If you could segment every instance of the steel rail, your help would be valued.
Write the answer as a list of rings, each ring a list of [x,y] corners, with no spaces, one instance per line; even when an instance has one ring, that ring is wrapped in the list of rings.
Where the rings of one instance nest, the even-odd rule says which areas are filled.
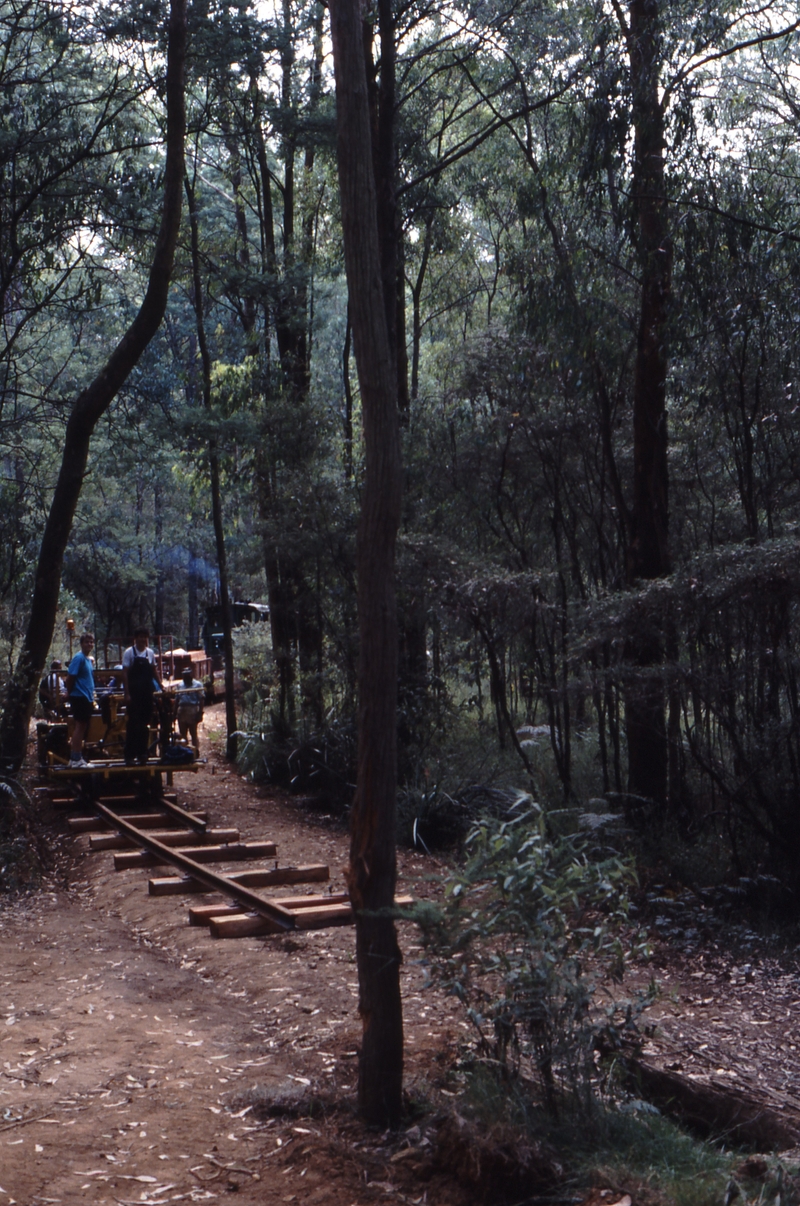
[[[207,830],[208,824],[207,820],[183,809],[177,804],[167,800],[163,796],[155,801],[160,809],[162,808],[173,816],[181,820],[192,829],[199,834],[205,834]]]

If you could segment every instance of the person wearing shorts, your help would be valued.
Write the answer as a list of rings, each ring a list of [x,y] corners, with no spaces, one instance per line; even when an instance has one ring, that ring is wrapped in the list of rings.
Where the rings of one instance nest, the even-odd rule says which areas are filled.
[[[83,759],[83,744],[88,728],[94,705],[94,687],[93,670],[90,654],[95,642],[93,634],[86,632],[80,637],[80,650],[71,661],[68,670],[66,687],[74,723],[70,746],[70,767],[83,769],[90,765]]]

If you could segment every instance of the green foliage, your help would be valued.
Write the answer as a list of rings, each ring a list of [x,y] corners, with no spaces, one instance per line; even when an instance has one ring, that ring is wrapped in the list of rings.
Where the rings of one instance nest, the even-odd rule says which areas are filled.
[[[447,881],[444,909],[419,915],[435,978],[462,1001],[476,1030],[479,1052],[509,1076],[534,1072],[546,1109],[555,1116],[564,1100],[586,1114],[592,1109],[597,1070],[595,1055],[601,1034],[632,1026],[643,1003],[611,1003],[602,1011],[595,997],[603,983],[622,980],[626,952],[621,930],[627,915],[626,889],[635,881],[630,864],[617,858],[591,862],[577,837],[548,837],[546,817],[530,797],[520,794],[517,804],[520,815],[507,822],[481,822],[467,838],[467,864]]]
[[[272,713],[264,730],[239,732],[238,769],[255,781],[266,782],[283,787],[296,795],[304,797],[306,803],[329,814],[344,816],[348,813],[355,789],[356,738],[353,724],[333,723],[318,732],[311,731],[301,737],[285,731],[276,714]]]
[[[613,1187],[624,1186],[634,1199],[660,1206],[667,1203],[677,1206],[720,1206],[732,1181],[736,1184],[735,1171],[742,1161],[742,1153],[713,1143],[699,1141],[656,1111],[642,1109],[642,1102],[632,1102],[627,1110],[607,1109],[591,1132],[572,1130],[553,1136],[557,1146],[563,1146],[577,1175],[590,1180],[595,1185]],[[743,1194],[741,1200],[770,1201],[761,1185],[746,1187],[756,1192]]]
[[[275,677],[270,628],[268,624],[246,622],[234,631],[235,662],[242,686],[241,705],[242,726],[248,730],[261,731],[267,726],[271,696],[275,683]]]

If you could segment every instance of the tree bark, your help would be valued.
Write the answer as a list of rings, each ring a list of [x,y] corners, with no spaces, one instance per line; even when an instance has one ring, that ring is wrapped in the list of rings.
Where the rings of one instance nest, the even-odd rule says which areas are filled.
[[[391,914],[396,880],[395,818],[396,776],[397,623],[394,572],[396,537],[400,519],[402,486],[396,367],[387,322],[388,305],[394,306],[395,292],[387,299],[384,290],[370,130],[370,116],[360,0],[333,0],[330,7],[337,101],[337,148],[345,258],[355,354],[362,399],[365,451],[365,473],[358,541],[359,683],[359,738],[357,786],[352,815],[349,887],[355,910],[359,1000],[363,1034],[359,1065],[359,1105],[363,1118],[375,1125],[396,1125],[401,1115],[403,1050],[402,1012],[399,982],[400,952]]]
[[[9,769],[18,769],[25,757],[28,728],[38,685],[54,633],[64,556],[86,472],[90,442],[94,430],[160,326],[166,308],[181,215],[185,128],[184,71],[186,52],[186,0],[171,0],[167,68],[167,137],[162,218],[156,242],[146,294],[137,315],[97,376],[75,400],[67,424],[61,465],[38,556],[29,621],[14,673],[7,683],[0,722],[0,764]]]

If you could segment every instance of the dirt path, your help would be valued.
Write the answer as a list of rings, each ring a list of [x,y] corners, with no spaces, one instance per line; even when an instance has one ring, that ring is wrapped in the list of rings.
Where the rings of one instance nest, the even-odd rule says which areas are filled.
[[[88,839],[62,837],[61,883],[0,911],[0,1204],[205,1202],[235,1194],[242,1203],[306,1202],[350,1206],[384,1200],[461,1204],[463,1193],[432,1170],[431,1137],[423,1122],[392,1138],[365,1133],[351,1111],[359,1034],[353,930],[349,927],[278,937],[214,941],[205,929],[187,926],[187,906],[213,897],[149,897],[146,870],[115,873],[110,853],[88,853]],[[341,890],[348,843],[339,825],[243,781],[224,767],[206,733],[209,766],[179,781],[179,796],[208,811],[215,824],[239,826],[243,837],[275,839],[281,864],[327,861],[334,890]],[[413,927],[401,927],[408,1093],[446,1092],[447,1069],[436,1061],[466,1025],[452,1006],[424,991]],[[401,856],[401,890],[425,895],[437,866],[408,854]],[[314,1095],[321,1104],[310,1118],[307,1103]],[[54,832],[65,833],[65,822],[56,820]]]

